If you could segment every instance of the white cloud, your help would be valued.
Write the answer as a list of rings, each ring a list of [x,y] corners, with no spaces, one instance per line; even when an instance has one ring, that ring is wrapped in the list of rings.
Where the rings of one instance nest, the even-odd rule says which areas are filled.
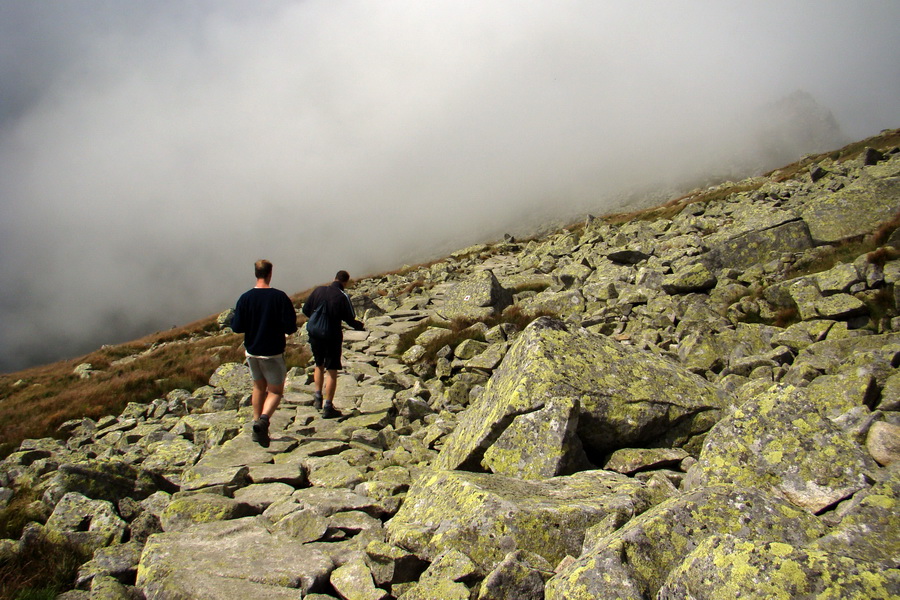
[[[328,279],[339,267],[361,274],[394,267],[517,228],[526,214],[613,210],[616,196],[651,183],[674,186],[727,168],[722,159],[756,151],[743,146],[751,111],[800,88],[832,110],[847,133],[858,138],[896,125],[900,92],[895,27],[900,9],[894,2],[640,2],[390,2],[304,1],[175,3],[84,0],[65,3],[0,3],[0,76],[16,83],[0,95],[0,273],[6,283],[1,294],[0,368],[19,366],[31,355],[58,356],[202,317],[227,307],[252,282],[251,263],[264,255],[275,262],[275,284],[292,293]]]

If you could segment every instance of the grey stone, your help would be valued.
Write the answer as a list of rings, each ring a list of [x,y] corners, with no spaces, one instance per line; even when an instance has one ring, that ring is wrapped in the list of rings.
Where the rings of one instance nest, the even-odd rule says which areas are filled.
[[[865,487],[867,474],[874,466],[873,461],[850,439],[815,407],[805,390],[788,386],[777,386],[745,403],[715,426],[706,437],[698,463],[693,467],[685,484],[688,488],[718,483],[730,483],[763,489],[779,494],[812,513],[818,513]]]
[[[745,596],[748,589],[755,598],[825,598],[837,600],[847,598],[888,598],[895,595],[900,586],[900,571],[883,570],[876,564],[858,562],[852,559],[824,552],[811,550],[780,542],[747,540],[728,535],[709,537],[699,544],[671,574],[659,592],[658,598],[665,600],[690,597],[699,600],[728,597]],[[752,574],[747,570],[746,565],[752,565]]]
[[[811,237],[817,244],[837,242],[855,236],[869,233],[883,222],[893,217],[900,205],[900,178],[878,179],[862,178],[855,183],[833,194],[824,194],[808,202],[802,213],[803,220],[809,227]]]
[[[136,585],[143,590],[148,600],[159,600],[171,598],[228,598],[243,597],[266,598],[298,598],[298,592],[304,595],[323,586],[333,568],[333,562],[326,555],[295,540],[270,534],[255,517],[197,525],[183,532],[159,534],[151,537],[144,549],[138,569]],[[186,564],[192,565],[189,570],[183,569]]]
[[[612,508],[624,503],[637,515],[649,506],[648,496],[642,484],[622,475],[604,471],[590,471],[538,481],[527,481],[495,475],[457,471],[434,471],[422,475],[411,488],[401,509],[386,525],[391,542],[432,560],[447,550],[456,550],[469,556],[484,574],[494,569],[507,553],[516,549],[531,551],[554,565],[567,554],[578,555],[586,529],[603,519]],[[495,543],[485,544],[483,539],[495,539]]]

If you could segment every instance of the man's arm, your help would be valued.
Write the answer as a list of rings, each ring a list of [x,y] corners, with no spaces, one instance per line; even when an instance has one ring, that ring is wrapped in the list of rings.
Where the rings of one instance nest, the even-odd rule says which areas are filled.
[[[314,309],[313,304],[314,297],[316,296],[316,290],[314,290],[307,298],[303,305],[301,309],[302,313],[308,318],[311,316]]]
[[[283,323],[284,333],[288,335],[296,332],[298,328],[297,323],[297,315],[290,299],[285,293],[285,303],[283,317]]]
[[[243,315],[244,311],[244,307],[242,302],[242,298],[239,298],[236,304],[233,317],[232,316],[231,329],[237,333],[245,333],[244,319]]]
[[[365,329],[364,323],[356,319],[354,310],[349,296],[344,291],[342,293],[346,301],[343,303],[344,307],[342,311],[341,319],[354,329],[360,331]]]

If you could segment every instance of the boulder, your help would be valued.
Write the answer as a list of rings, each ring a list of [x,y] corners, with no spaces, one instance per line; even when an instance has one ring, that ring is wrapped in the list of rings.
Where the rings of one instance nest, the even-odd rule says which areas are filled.
[[[669,294],[678,294],[707,291],[715,286],[717,282],[715,275],[710,272],[706,265],[699,263],[694,264],[678,270],[673,274],[665,276],[662,281],[661,286],[664,291]]]
[[[897,517],[900,506],[900,471],[894,468],[886,479],[856,494],[847,506],[839,507],[840,522],[825,535],[807,545],[809,549],[820,550],[849,557],[869,563],[880,563],[889,568],[900,568],[900,530],[897,526]]]
[[[877,468],[874,462],[850,437],[822,414],[804,389],[790,386],[775,386],[768,391],[744,403],[709,431],[698,461],[691,469],[685,484],[688,488],[717,483],[733,483],[750,488],[765,489],[779,494],[812,513],[818,513],[866,487],[867,473]]]
[[[512,303],[512,294],[501,285],[491,270],[483,270],[476,272],[466,280],[455,285],[449,289],[444,299],[444,303],[438,310],[438,314],[445,319],[463,318],[478,319],[502,312],[504,308]]]
[[[341,598],[348,600],[385,600],[388,596],[387,592],[375,586],[371,572],[363,559],[357,558],[337,568],[331,573],[330,580],[332,586]]]
[[[435,465],[440,469],[488,469],[495,473],[533,478],[548,477],[584,468],[586,456],[603,454],[621,447],[682,445],[711,428],[727,403],[726,396],[708,382],[662,357],[627,347],[611,339],[580,329],[570,332],[561,322],[543,317],[532,322],[517,338],[489,381],[482,395],[463,415],[455,430],[447,437]]]
[[[900,425],[879,421],[872,424],[869,430],[866,441],[866,447],[872,457],[881,465],[888,466],[900,460]]]
[[[473,580],[477,572],[477,568],[474,564],[465,554],[455,550],[448,550],[440,555],[423,573],[419,581],[408,591],[399,596],[399,600],[470,600],[471,593],[465,582]]]
[[[763,540],[776,540],[801,545],[823,535],[824,527],[815,517],[776,497],[769,496],[757,490],[729,485],[722,485],[698,489],[666,501],[635,517],[617,530],[599,539],[591,548],[571,554],[579,557],[560,569],[547,585],[546,600],[583,600],[613,597],[624,592],[626,598],[654,598],[670,571],[677,568],[687,553],[708,537],[717,533],[726,533],[742,537]]]
[[[49,539],[59,541],[67,541],[91,555],[97,549],[122,542],[128,526],[118,515],[113,505],[108,501],[90,499],[76,492],[69,492],[57,503],[45,526],[45,531]]]
[[[649,496],[643,483],[619,474],[605,471],[589,471],[537,481],[527,481],[496,475],[458,471],[428,471],[413,484],[400,511],[385,524],[391,542],[407,549],[430,561],[445,551],[456,550],[469,556],[478,566],[482,576],[492,571],[509,552],[517,549],[531,552],[556,565],[566,554],[579,555],[586,529],[606,518],[610,512],[624,509],[631,514],[639,514],[649,506]]]
[[[722,600],[736,598],[759,600],[778,598],[829,600],[888,600],[896,597],[900,587],[900,570],[883,570],[878,564],[860,562],[843,556],[804,548],[778,541],[754,541],[727,535],[717,535],[708,538],[698,545],[670,575],[656,597],[660,600],[673,600],[687,598],[698,600]]]
[[[553,566],[539,555],[522,551],[516,551],[508,553],[494,570],[489,573],[482,583],[477,600],[544,600],[544,583],[553,574]]]
[[[807,202],[802,214],[802,218],[809,228],[810,235],[816,244],[833,243],[871,232],[884,222],[892,218],[900,209],[900,178],[895,177],[880,179],[861,177],[858,181],[834,193],[820,195]]]
[[[169,491],[176,491],[177,487],[156,473],[117,460],[107,460],[92,459],[78,462],[61,464],[51,479],[43,498],[48,504],[53,505],[67,493],[76,492],[89,498],[116,502],[127,497],[137,500],[144,499],[158,490]]]
[[[209,385],[215,388],[222,388],[227,396],[242,396],[252,392],[253,385],[247,365],[243,363],[225,363],[218,367],[210,378]]]
[[[160,517],[160,523],[164,532],[181,531],[195,524],[234,519],[250,515],[253,511],[248,505],[237,500],[216,494],[202,492],[174,498],[163,511]]]
[[[710,243],[710,252],[702,258],[713,270],[724,267],[742,269],[766,262],[783,253],[790,252],[800,252],[813,246],[807,224],[798,220],[789,220],[770,227],[743,232],[728,239]]]
[[[182,532],[156,534],[150,538],[145,546],[137,572],[137,586],[142,588],[148,600],[161,600],[175,598],[294,598],[321,589],[326,583],[334,565],[326,555],[293,539],[272,534],[254,517],[196,525]]]

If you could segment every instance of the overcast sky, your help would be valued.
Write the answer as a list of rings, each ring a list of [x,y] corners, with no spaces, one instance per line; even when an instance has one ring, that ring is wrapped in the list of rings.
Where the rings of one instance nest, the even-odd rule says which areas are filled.
[[[524,227],[543,215],[614,211],[623,196],[655,188],[675,190],[757,160],[761,109],[800,89],[832,113],[849,141],[900,126],[900,1],[631,2],[510,0],[348,1],[0,0],[0,372],[79,353],[220,312],[253,283],[252,263],[263,256],[275,262],[273,285],[292,293],[329,280],[339,268],[360,276],[423,260]]]

